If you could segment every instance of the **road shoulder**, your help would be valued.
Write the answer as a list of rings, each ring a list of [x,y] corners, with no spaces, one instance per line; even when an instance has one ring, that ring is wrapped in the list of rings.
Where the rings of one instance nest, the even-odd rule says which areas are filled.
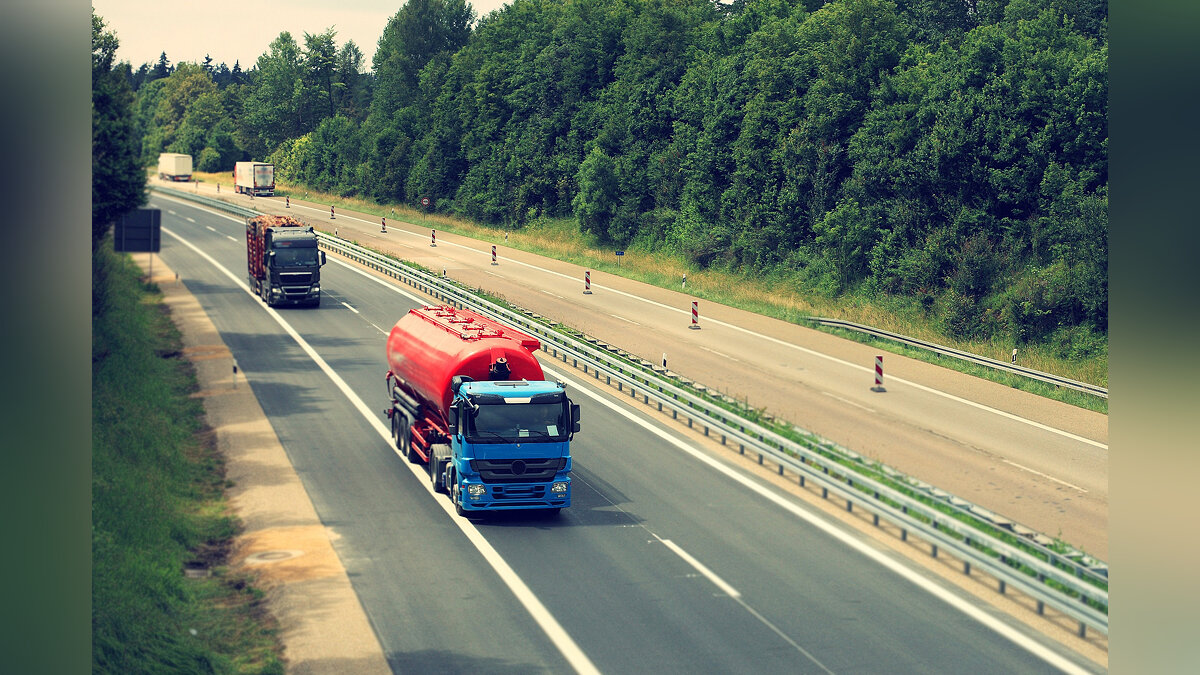
[[[199,391],[192,395],[203,402],[208,424],[215,434],[218,450],[226,460],[229,502],[244,528],[234,541],[228,563],[233,569],[252,573],[256,586],[264,591],[268,608],[278,621],[288,672],[305,675],[356,673],[392,673],[382,649],[332,543],[333,532],[324,526],[243,373],[235,373],[233,356],[197,300],[158,256],[154,256],[152,281],[158,285],[175,324],[182,334],[183,354],[195,367]],[[148,254],[133,255],[144,270],[150,268]]]

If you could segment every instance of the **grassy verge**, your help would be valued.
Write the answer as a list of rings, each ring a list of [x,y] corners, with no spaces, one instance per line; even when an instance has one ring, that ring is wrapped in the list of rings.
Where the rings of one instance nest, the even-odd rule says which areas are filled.
[[[276,193],[424,226],[589,267],[596,272],[613,274],[664,288],[680,289],[683,275],[687,274],[687,291],[696,297],[794,323],[815,316],[847,320],[998,360],[1008,361],[1015,346],[1010,339],[960,340],[945,334],[914,299],[853,293],[836,297],[805,291],[796,280],[721,269],[694,270],[678,257],[633,243],[619,262],[612,249],[597,245],[591,237],[581,235],[575,222],[569,219],[541,219],[518,230],[507,230],[440,214],[428,214],[405,205],[382,205],[370,200],[337,196],[278,181]],[[894,343],[835,328],[812,325],[816,329],[868,342],[882,350],[915,358],[1083,408],[1107,414],[1107,399]],[[1086,383],[1107,387],[1108,369],[1107,349],[1090,358],[1063,358],[1051,344],[1032,344],[1019,346],[1019,365]],[[231,190],[232,180],[228,174],[195,174],[202,182],[221,183]]]
[[[225,553],[238,525],[224,501],[224,465],[204,427],[201,403],[188,395],[196,389],[193,369],[179,356],[180,339],[155,289],[139,282],[137,268],[106,244],[94,259],[93,297],[92,600],[93,673],[173,672],[222,673],[284,673],[280,644],[259,592],[243,577],[224,567]],[[187,568],[207,571],[201,579],[184,576]]]

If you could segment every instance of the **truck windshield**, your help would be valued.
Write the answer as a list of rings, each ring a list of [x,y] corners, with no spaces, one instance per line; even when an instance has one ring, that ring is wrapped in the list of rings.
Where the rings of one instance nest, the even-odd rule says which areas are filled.
[[[565,406],[561,403],[526,403],[522,404],[490,404],[480,405],[475,415],[467,415],[467,435],[472,442],[562,441],[566,439],[567,429],[564,416]]]
[[[282,248],[276,250],[274,263],[275,267],[303,267],[316,266],[318,263],[318,250],[315,248]]]

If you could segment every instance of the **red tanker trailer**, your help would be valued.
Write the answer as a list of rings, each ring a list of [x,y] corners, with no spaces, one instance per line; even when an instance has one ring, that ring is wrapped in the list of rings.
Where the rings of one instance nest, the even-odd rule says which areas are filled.
[[[561,382],[547,382],[533,353],[541,346],[537,339],[471,311],[446,307],[427,307],[411,310],[395,324],[387,340],[387,384],[392,406],[387,410],[397,450],[412,462],[427,462],[435,491],[447,490],[460,515],[481,511],[531,508],[557,510],[570,505],[570,441],[579,428],[579,407],[570,401]]]

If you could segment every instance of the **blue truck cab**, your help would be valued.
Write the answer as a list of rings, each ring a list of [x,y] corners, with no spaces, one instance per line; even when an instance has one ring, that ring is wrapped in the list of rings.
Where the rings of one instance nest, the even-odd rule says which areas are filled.
[[[481,511],[540,508],[556,512],[571,503],[571,468],[570,441],[579,427],[579,406],[570,401],[561,382],[545,381],[474,381],[466,377],[455,377],[453,402],[450,411],[450,456],[446,464],[444,483],[460,516]]]

